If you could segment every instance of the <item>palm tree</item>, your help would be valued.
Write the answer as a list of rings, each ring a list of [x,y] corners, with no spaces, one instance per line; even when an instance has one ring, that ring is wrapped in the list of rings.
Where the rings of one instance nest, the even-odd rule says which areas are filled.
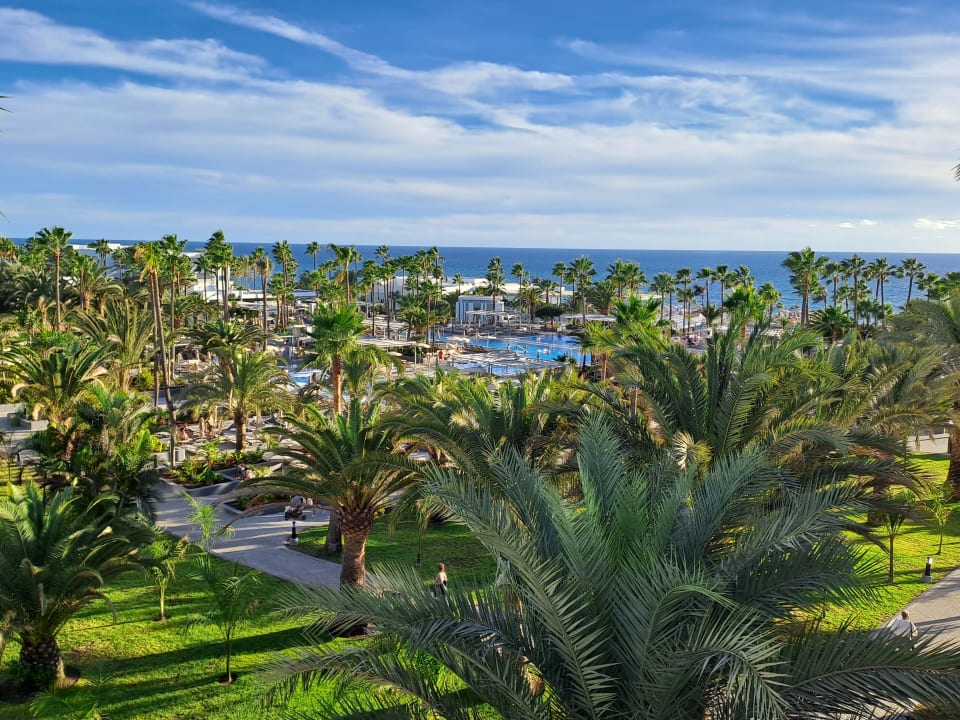
[[[582,322],[586,324],[586,288],[595,274],[594,263],[586,256],[579,256],[570,263],[570,272],[576,287],[576,292],[580,294]]]
[[[305,360],[304,367],[317,367],[324,362],[330,362],[334,414],[339,414],[342,409],[342,356],[356,345],[365,328],[363,316],[358,313],[353,305],[343,304],[318,306],[313,318],[314,329],[308,334],[314,343]]]
[[[110,254],[111,250],[109,241],[105,239],[101,239],[90,243],[85,246],[90,250],[94,251],[99,259],[101,268],[106,268],[106,257]]]
[[[378,567],[376,594],[356,588],[291,589],[280,598],[288,614],[310,616],[322,611],[334,628],[368,624],[378,631],[374,642],[346,650],[309,651],[280,665],[286,691],[327,678],[341,682],[338,716],[403,714],[416,717],[569,718],[774,718],[855,715],[872,706],[908,707],[912,702],[939,701],[958,707],[960,650],[925,639],[910,649],[864,633],[821,630],[815,621],[797,627],[796,614],[817,616],[825,595],[839,602],[861,596],[858,555],[839,539],[843,521],[834,512],[836,505],[853,507],[857,490],[827,486],[788,493],[771,505],[769,493],[779,493],[781,478],[749,454],[733,457],[701,478],[655,465],[637,475],[605,422],[593,421],[581,435],[577,460],[584,501],[571,504],[536,470],[509,448],[492,453],[489,475],[481,481],[439,466],[426,470],[423,490],[443,512],[463,522],[500,564],[499,587],[452,588],[445,602],[438,602],[410,568]],[[447,676],[457,678],[456,692],[450,692]],[[391,693],[371,692],[388,684]]]
[[[669,306],[669,321],[672,335],[673,309],[673,294],[676,288],[674,276],[669,273],[663,272],[656,274],[650,284],[650,290],[659,294],[661,303],[660,308],[661,319],[663,319],[663,311],[667,306],[667,295],[670,299]]]
[[[53,426],[60,427],[68,423],[73,416],[77,404],[93,386],[101,384],[106,371],[103,366],[106,358],[106,351],[100,347],[75,342],[65,346],[58,345],[48,348],[37,345],[17,345],[7,351],[4,364],[12,373],[16,382],[11,391],[14,397],[22,396],[31,408],[32,417],[45,416]]]
[[[897,270],[897,277],[908,277],[908,286],[907,295],[904,307],[910,302],[915,281],[918,277],[922,277],[927,267],[915,257],[907,257],[902,260]]]
[[[266,354],[239,350],[225,349],[220,353],[226,356],[226,363],[215,365],[187,388],[187,406],[208,409],[213,407],[225,409],[232,417],[235,433],[236,451],[241,453],[245,450],[247,421],[252,416],[266,411],[284,409],[290,405],[285,389],[290,382],[289,377],[272,356]]]
[[[257,247],[253,254],[253,264],[260,276],[261,282],[261,287],[262,317],[261,321],[263,334],[263,347],[266,348],[266,342],[268,330],[267,313],[267,289],[272,269],[272,264],[270,258],[261,247]]]
[[[230,310],[229,305],[229,294],[231,266],[233,255],[233,248],[226,240],[223,231],[218,229],[211,235],[206,244],[204,253],[209,254],[212,266],[221,270],[223,280],[218,280],[221,288],[222,316],[225,321],[229,319]]]
[[[937,302],[926,300],[915,300],[906,311],[900,321],[908,326],[911,337],[918,343],[934,343],[942,347],[945,352],[945,367],[949,369],[957,367],[960,362],[960,291],[953,291],[945,302]],[[946,480],[952,489],[952,500],[960,499],[960,424],[956,418],[960,416],[960,400],[956,400],[953,406],[955,420],[947,425],[950,435],[949,449],[950,457]]]
[[[343,246],[330,243],[327,248],[334,254],[334,261],[338,267],[342,268],[339,273],[345,292],[345,299],[348,304],[351,300],[350,279],[350,267],[351,263],[361,261],[361,256],[354,246]]]
[[[131,373],[141,365],[153,331],[153,320],[147,313],[143,306],[127,298],[110,301],[106,306],[102,314],[92,313],[80,314],[75,321],[79,329],[92,339],[95,347],[105,348],[108,352],[106,363],[111,374],[112,384],[118,389],[125,392],[130,389]]]
[[[890,265],[886,257],[880,257],[868,264],[867,271],[867,276],[876,281],[874,294],[882,307],[885,303],[885,284],[887,279],[894,270]],[[881,318],[881,326],[885,326],[884,318]]]
[[[807,247],[799,251],[791,251],[781,265],[791,272],[790,279],[791,285],[801,294],[801,312],[800,323],[805,326],[809,323],[810,307],[810,297],[814,289],[818,284],[824,268],[829,259],[824,256],[817,257],[815,252],[811,248]]]
[[[231,684],[234,679],[232,672],[233,641],[238,627],[244,622],[249,621],[259,606],[258,592],[261,575],[255,570],[241,569],[240,564],[235,564],[225,571],[209,553],[200,553],[194,557],[194,575],[200,578],[206,587],[208,609],[194,622],[205,627],[213,626],[219,630],[223,638],[225,646],[225,674],[222,679],[223,684]]]
[[[120,288],[107,277],[102,268],[93,257],[74,253],[66,263],[67,271],[69,275],[69,289],[80,301],[81,311],[85,312],[89,310],[92,302],[95,298],[99,298],[102,306],[110,296],[119,294]]]
[[[412,465],[394,452],[391,436],[379,423],[380,403],[362,404],[359,398],[352,396],[345,413],[329,415],[316,406],[307,406],[302,417],[287,417],[289,429],[279,430],[278,434],[293,441],[294,445],[286,451],[296,461],[284,476],[252,480],[243,484],[271,491],[279,490],[312,498],[322,505],[329,506],[339,522],[339,530],[343,536],[341,586],[363,586],[366,574],[365,555],[366,542],[378,513],[397,500],[397,496],[413,483]],[[328,535],[336,531],[331,526]]]
[[[496,309],[496,298],[503,293],[505,277],[501,257],[493,257],[488,264],[487,272],[485,276],[487,291],[493,298],[493,308]]]
[[[155,527],[155,540],[143,552],[146,567],[145,571],[147,576],[152,582],[157,591],[158,597],[159,612],[156,621],[165,622],[168,618],[165,611],[167,591],[171,582],[175,579],[177,566],[186,556],[189,547],[188,538],[176,540],[159,527]]]
[[[851,283],[853,290],[853,315],[854,329],[859,331],[860,307],[860,299],[859,284],[867,266],[867,262],[856,253],[850,257],[843,260],[841,264],[844,274],[851,278]]]
[[[427,450],[436,462],[447,464],[470,476],[476,477],[484,475],[492,448],[508,446],[535,462],[549,463],[557,458],[551,437],[562,424],[554,410],[564,396],[564,377],[551,374],[523,374],[518,380],[492,383],[486,378],[440,374],[434,380],[421,376],[411,379],[405,378],[384,392],[402,412],[391,414],[382,421],[398,441],[410,441]]]
[[[557,278],[558,300],[558,306],[562,306],[563,302],[563,283],[567,280],[568,274],[568,269],[565,263],[561,262],[556,262],[552,269],[552,274]]]
[[[319,243],[316,241],[312,241],[305,246],[305,252],[313,257],[313,270],[316,271],[317,269],[317,261],[319,253],[321,248]]]
[[[57,637],[65,624],[82,608],[97,600],[106,599],[104,592],[107,584],[122,573],[138,569],[136,550],[150,541],[150,528],[119,513],[116,498],[106,493],[89,501],[69,487],[59,491],[47,500],[37,486],[29,484],[22,488],[10,486],[8,497],[0,498],[0,596],[0,616],[12,614],[11,630],[21,643],[20,662],[34,681],[41,682],[63,678],[63,666]]]
[[[62,328],[61,276],[61,261],[63,253],[67,250],[72,233],[65,231],[63,227],[56,226],[51,229],[43,228],[33,237],[53,259],[54,263],[55,303],[56,310],[55,323],[58,330]]]
[[[853,327],[853,322],[849,315],[841,308],[837,306],[830,306],[813,314],[811,326],[817,330],[823,337],[833,343],[837,342]]]
[[[0,264],[5,264],[17,258],[18,254],[18,249],[15,243],[10,238],[0,237]]]
[[[141,243],[136,247],[135,258],[142,268],[140,277],[141,283],[146,277],[148,284],[154,323],[154,371],[155,375],[154,396],[155,406],[158,401],[157,378],[162,375],[165,391],[165,397],[171,431],[176,425],[176,411],[172,397],[170,372],[166,358],[166,346],[162,314],[159,278],[164,265],[165,253],[161,245],[157,242]],[[176,432],[171,432],[170,451],[170,465],[173,466],[176,437]]]
[[[252,348],[261,338],[261,333],[252,325],[238,320],[224,321],[219,318],[198,324],[192,328],[188,334],[190,339],[199,349],[203,353],[209,356],[216,354],[218,363],[223,368],[225,373],[231,374],[230,360],[234,354],[246,349]]]

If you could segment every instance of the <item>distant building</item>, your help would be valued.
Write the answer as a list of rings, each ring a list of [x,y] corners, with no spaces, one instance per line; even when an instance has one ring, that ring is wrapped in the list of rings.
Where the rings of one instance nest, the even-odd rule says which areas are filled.
[[[457,301],[455,315],[457,322],[463,323],[484,322],[486,316],[503,313],[504,309],[503,295],[498,297],[479,295],[461,295]]]

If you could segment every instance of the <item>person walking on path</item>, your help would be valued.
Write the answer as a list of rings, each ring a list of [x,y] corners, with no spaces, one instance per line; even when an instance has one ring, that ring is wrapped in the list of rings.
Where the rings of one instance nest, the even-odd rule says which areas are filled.
[[[902,610],[899,618],[896,618],[890,621],[885,628],[887,632],[896,637],[911,641],[915,640],[918,634],[917,626],[911,621],[909,612],[906,610]]]
[[[438,571],[434,579],[434,594],[436,598],[444,597],[447,595],[448,585],[448,579],[444,563],[439,563],[437,567]]]

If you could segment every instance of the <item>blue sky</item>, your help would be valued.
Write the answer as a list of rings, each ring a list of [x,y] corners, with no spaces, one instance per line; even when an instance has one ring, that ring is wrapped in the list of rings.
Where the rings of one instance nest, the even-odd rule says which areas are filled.
[[[79,238],[154,239],[168,233],[203,241],[218,227],[233,241],[557,247],[791,249],[807,245],[823,251],[960,252],[960,188],[950,169],[960,158],[960,5],[954,2],[777,2],[517,0],[271,0],[222,3],[209,0],[31,0],[0,7],[0,93],[9,112],[0,115],[0,235],[24,238],[44,226],[63,225]]]

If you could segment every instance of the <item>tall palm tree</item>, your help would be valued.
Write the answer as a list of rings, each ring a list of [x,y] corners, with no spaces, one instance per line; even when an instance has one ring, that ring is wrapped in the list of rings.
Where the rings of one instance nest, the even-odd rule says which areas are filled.
[[[885,285],[888,278],[894,271],[886,257],[878,257],[867,265],[867,276],[875,281],[875,289],[874,293],[881,306],[885,304]],[[881,318],[881,326],[885,326],[884,318]]]
[[[233,418],[237,453],[245,450],[247,422],[251,416],[267,411],[284,409],[290,406],[286,388],[290,381],[286,371],[277,365],[276,361],[271,355],[243,350],[222,350],[228,362],[213,366],[187,388],[188,406],[206,409],[213,407],[222,408]]]
[[[67,250],[72,233],[59,226],[56,226],[50,229],[44,228],[37,233],[34,238],[52,258],[54,263],[55,303],[55,323],[58,330],[62,328],[61,276],[61,261],[63,254]]]
[[[501,258],[496,256],[490,260],[485,277],[486,282],[487,292],[493,297],[493,308],[496,309],[496,298],[503,294],[505,277]]]
[[[213,267],[220,269],[222,279],[218,281],[221,288],[222,316],[224,320],[228,320],[230,315],[229,298],[231,264],[233,256],[233,248],[226,240],[223,231],[218,229],[211,236],[206,243],[205,250],[210,256],[210,261]]]
[[[253,254],[253,264],[260,276],[261,282],[261,299],[262,305],[261,322],[263,334],[263,340],[264,348],[266,348],[266,340],[268,331],[267,314],[267,289],[272,269],[272,264],[270,258],[266,253],[262,247],[257,247]]]
[[[337,517],[343,538],[340,586],[364,586],[366,574],[365,552],[367,539],[373,527],[375,517],[413,483],[412,465],[394,452],[391,437],[379,423],[380,407],[378,403],[362,404],[359,398],[352,396],[345,413],[329,415],[316,406],[307,406],[303,415],[286,418],[289,428],[277,432],[295,443],[287,452],[296,461],[286,475],[251,481],[245,484],[270,491],[281,490],[313,498],[322,505],[329,506]]]
[[[345,304],[319,305],[313,317],[313,328],[308,335],[314,342],[306,357],[304,367],[316,367],[325,362],[330,362],[330,373],[333,395],[333,408],[335,414],[340,414],[342,407],[342,359],[344,354],[356,346],[365,328],[363,316],[358,313],[354,306]]]
[[[317,271],[317,261],[319,253],[321,249],[320,244],[316,241],[312,241],[305,246],[305,251],[307,254],[312,256],[313,262],[313,270]]]
[[[595,270],[593,262],[586,256],[579,256],[572,261],[569,268],[575,284],[576,290],[580,297],[581,307],[582,322],[586,324],[586,288],[595,274]]]
[[[863,276],[867,266],[867,261],[855,254],[841,261],[841,265],[845,274],[851,278],[851,285],[853,289],[853,315],[854,329],[859,331],[860,317],[860,298],[859,285],[860,281]]]
[[[166,254],[159,242],[150,242],[137,245],[134,257],[142,269],[140,276],[141,282],[146,278],[150,294],[154,325],[154,372],[155,376],[154,395],[154,403],[158,405],[158,395],[157,380],[162,374],[167,409],[171,431],[170,449],[170,465],[173,466],[176,440],[176,433],[172,431],[176,426],[176,411],[172,397],[170,369],[166,360],[166,344],[162,314],[160,286],[160,275],[165,264]]]
[[[350,264],[361,260],[361,256],[353,245],[345,246],[330,243],[327,248],[333,253],[336,265],[341,268],[340,273],[341,280],[344,287],[346,301],[351,303],[350,272]]]
[[[896,272],[898,277],[904,277],[908,278],[908,284],[907,295],[904,307],[910,302],[914,285],[917,278],[922,276],[927,267],[915,257],[907,257],[902,260]]]
[[[111,252],[109,240],[101,239],[87,244],[87,249],[94,251],[98,258],[101,268],[106,268],[106,258]]]
[[[137,549],[150,542],[151,533],[148,528],[118,512],[117,499],[109,493],[89,500],[67,487],[46,500],[37,485],[29,484],[22,488],[12,486],[7,497],[0,498],[0,596],[0,616],[12,614],[12,631],[21,643],[20,662],[35,681],[60,679],[64,675],[58,637],[65,624],[81,609],[94,601],[104,599],[107,584],[122,573],[138,569]]]
[[[562,306],[563,302],[563,284],[566,280],[568,275],[568,269],[566,264],[562,262],[557,262],[553,267],[551,273],[557,278],[558,300],[558,306]]]
[[[790,279],[791,285],[801,294],[801,312],[800,323],[805,326],[809,323],[810,308],[810,297],[821,276],[828,259],[824,256],[817,257],[815,252],[811,248],[807,247],[799,251],[791,251],[781,265],[791,272]]]
[[[659,465],[636,475],[609,427],[595,420],[581,435],[577,461],[583,502],[569,503],[538,471],[509,449],[494,452],[483,482],[439,466],[426,470],[423,490],[442,510],[464,523],[501,565],[499,587],[451,588],[446,601],[438,602],[410,568],[379,567],[376,594],[355,588],[291,589],[280,601],[295,616],[323,612],[335,628],[367,623],[377,634],[374,642],[347,650],[309,651],[280,665],[288,690],[326,678],[340,682],[342,702],[325,717],[401,713],[414,717],[460,718],[477,717],[565,720],[571,718],[777,718],[856,715],[868,707],[909,707],[913,702],[938,701],[960,709],[960,650],[925,639],[910,648],[862,633],[821,631],[816,621],[798,627],[796,614],[817,615],[825,596],[842,603],[863,596],[860,557],[839,539],[843,523],[834,508],[855,506],[858,489],[831,476],[815,487],[785,494],[771,504],[770,493],[780,494],[782,478],[749,454],[734,456],[700,478]],[[456,692],[451,692],[446,677],[457,678]],[[391,693],[370,692],[387,684]]]
[[[661,272],[654,277],[650,284],[650,290],[655,293],[659,294],[661,303],[660,306],[661,319],[663,319],[663,311],[667,306],[667,298],[669,294],[669,321],[672,334],[673,310],[673,294],[676,288],[674,276],[671,273]]]

